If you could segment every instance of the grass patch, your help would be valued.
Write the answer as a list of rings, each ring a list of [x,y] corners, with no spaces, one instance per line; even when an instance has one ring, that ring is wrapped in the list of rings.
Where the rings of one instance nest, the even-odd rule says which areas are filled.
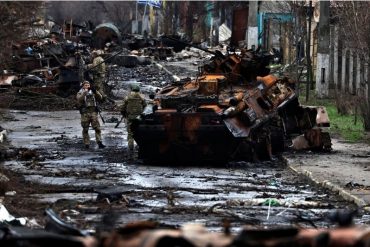
[[[332,136],[339,136],[344,139],[350,142],[370,142],[366,138],[366,133],[364,129],[363,118],[358,114],[357,119],[355,122],[356,117],[353,114],[349,115],[339,115],[337,111],[334,99],[318,99],[313,96],[312,95],[307,103],[303,94],[299,98],[301,104],[304,105],[321,106],[325,106],[327,110],[329,116],[330,122],[330,126],[331,126],[329,131]],[[310,91],[311,95],[314,93]]]

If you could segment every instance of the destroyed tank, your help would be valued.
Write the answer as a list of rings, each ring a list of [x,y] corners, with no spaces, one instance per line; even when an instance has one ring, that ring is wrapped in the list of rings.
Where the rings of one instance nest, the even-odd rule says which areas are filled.
[[[294,84],[290,78],[279,78],[269,73],[268,65],[272,55],[252,50],[242,50],[239,54],[230,51],[225,55],[219,51],[211,52],[214,56],[199,69],[199,76],[195,79],[190,79],[165,87],[156,94],[154,99],[144,110],[133,126],[134,138],[139,147],[139,157],[145,161],[171,162],[184,164],[207,163],[224,163],[230,161],[255,161],[272,159],[274,154],[282,152],[294,144],[302,149],[331,150],[331,142],[329,134],[321,129],[330,125],[327,113],[324,107],[308,107],[300,105],[294,89]]]

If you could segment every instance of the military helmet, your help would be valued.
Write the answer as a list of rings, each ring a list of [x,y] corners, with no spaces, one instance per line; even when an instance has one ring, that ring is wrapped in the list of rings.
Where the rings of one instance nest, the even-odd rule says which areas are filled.
[[[139,92],[140,90],[140,89],[139,85],[135,84],[131,84],[131,90],[135,92]]]
[[[93,49],[92,54],[94,54],[98,56],[99,56],[103,54],[103,51],[99,49],[98,50],[94,50]]]
[[[90,84],[90,82],[86,80],[82,82],[81,85],[82,86],[85,84]]]

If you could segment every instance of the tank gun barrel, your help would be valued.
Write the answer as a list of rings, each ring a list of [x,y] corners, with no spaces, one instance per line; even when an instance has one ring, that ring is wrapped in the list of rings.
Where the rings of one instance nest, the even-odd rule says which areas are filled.
[[[186,42],[170,37],[166,36],[162,36],[162,38],[170,39],[170,40],[180,43],[196,48],[211,54],[217,56],[224,55],[220,52],[216,52],[208,50],[210,49],[203,48],[197,45],[196,45]]]
[[[104,63],[109,60],[123,52],[125,49],[121,49],[121,50],[112,55],[105,59],[101,62],[92,67],[85,70],[83,71],[86,72],[90,71],[97,67],[103,63]]]
[[[171,75],[175,82],[176,81],[180,81],[180,78],[179,77],[175,75],[170,71],[162,65],[156,62],[152,59],[152,63],[154,63],[157,67],[159,70],[163,70],[164,71],[168,74]]]

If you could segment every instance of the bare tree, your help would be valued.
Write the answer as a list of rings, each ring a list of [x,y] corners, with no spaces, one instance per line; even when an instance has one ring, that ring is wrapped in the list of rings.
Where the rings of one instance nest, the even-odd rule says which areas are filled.
[[[281,62],[288,65],[286,71],[283,73],[288,73],[290,77],[297,81],[297,93],[300,94],[300,87],[299,82],[303,79],[302,74],[305,68],[307,72],[306,76],[311,76],[309,56],[304,53],[304,49],[307,48],[307,36],[308,32],[306,27],[307,23],[307,1],[264,1],[260,6],[260,11],[270,13],[270,18],[266,20],[264,31],[266,33],[259,34],[264,38],[263,49],[278,48],[271,45],[273,36],[278,33],[280,37],[280,52],[283,58]],[[306,96],[309,92],[309,88],[306,88]]]
[[[6,69],[9,61],[10,57],[11,46],[16,42],[26,38],[29,31],[35,22],[39,21],[39,19],[42,3],[34,1],[27,2],[13,1],[0,1],[0,12],[2,13],[0,19],[0,45],[2,48],[0,52],[0,61],[1,69]]]
[[[333,18],[339,25],[339,34],[344,46],[353,50],[358,54],[360,54],[361,62],[369,71],[370,57],[370,14],[369,10],[370,6],[370,2],[366,1],[333,1],[331,6]],[[359,105],[364,121],[365,130],[370,130],[370,73],[368,70],[367,77],[362,79],[365,80],[360,83],[360,87],[357,92],[355,102],[365,102],[367,103],[356,104],[354,105]],[[366,80],[367,82],[367,100],[366,97]]]

